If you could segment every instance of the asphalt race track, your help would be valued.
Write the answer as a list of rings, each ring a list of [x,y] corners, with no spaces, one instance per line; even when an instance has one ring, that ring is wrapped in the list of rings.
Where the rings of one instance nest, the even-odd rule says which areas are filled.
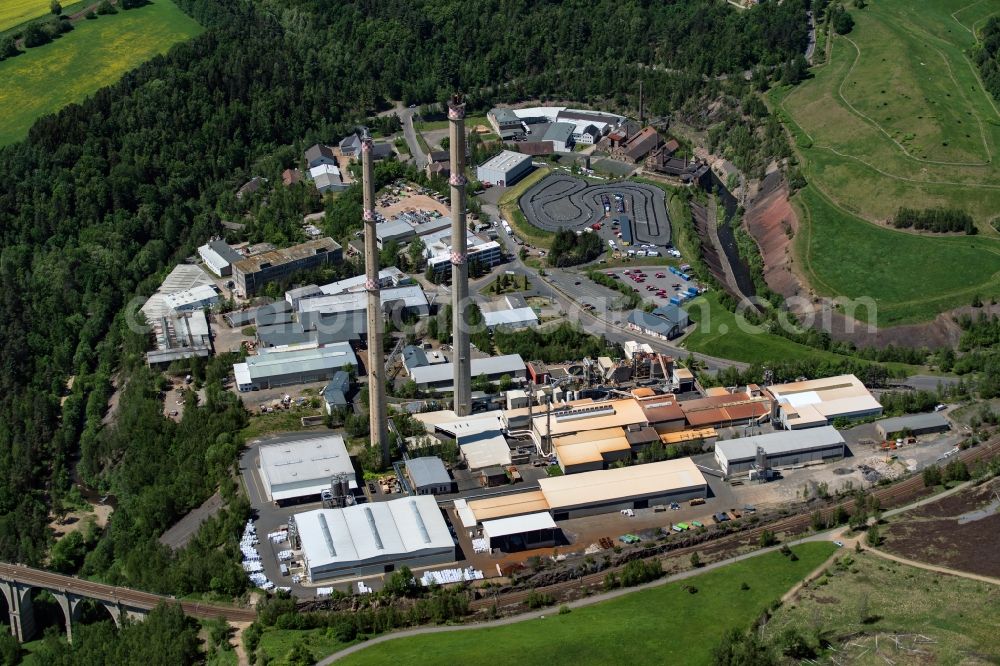
[[[579,230],[598,222],[607,223],[622,214],[628,215],[632,221],[635,242],[666,246],[670,241],[670,225],[663,191],[657,187],[626,181],[593,184],[589,184],[584,180],[561,174],[551,174],[526,191],[519,200],[520,207],[529,223],[548,231],[557,231],[563,229]],[[618,212],[614,194],[622,195],[625,208],[624,213]],[[607,195],[611,206],[610,213],[606,213],[601,195]]]

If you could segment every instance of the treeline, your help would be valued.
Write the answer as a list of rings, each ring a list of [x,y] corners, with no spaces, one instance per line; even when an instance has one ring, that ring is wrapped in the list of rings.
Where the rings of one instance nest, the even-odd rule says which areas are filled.
[[[267,664],[275,657],[289,657],[266,653],[260,646],[260,640],[265,628],[272,627],[282,630],[298,630],[326,628],[330,636],[345,644],[403,627],[452,622],[461,622],[468,612],[469,594],[463,586],[448,588],[435,587],[430,591],[416,586],[409,569],[403,566],[400,571],[407,575],[408,580],[404,582],[398,571],[388,578],[385,590],[374,597],[361,600],[360,606],[348,611],[298,611],[294,599],[283,593],[268,599],[260,606],[257,620],[244,631],[243,642],[251,663]],[[297,658],[292,663],[311,664],[325,655],[308,653],[308,647],[301,643],[292,648]],[[335,593],[334,601],[342,595]]]
[[[594,358],[601,356],[621,357],[622,353],[620,346],[608,342],[603,336],[599,337],[586,333],[567,321],[557,327],[540,331],[536,329],[528,329],[517,331],[508,331],[500,327],[494,332],[493,341],[498,350],[504,354],[519,354],[526,360],[535,360],[545,362],[558,362],[586,357]]]
[[[130,622],[118,631],[110,619],[92,624],[76,624],[73,629],[73,643],[67,643],[60,632],[47,633],[31,652],[36,662],[56,666],[118,666],[126,664],[167,664],[182,666],[205,663],[198,634],[200,625],[194,620],[185,616],[179,605],[162,605],[152,610],[143,621]]]
[[[973,52],[973,57],[978,67],[985,87],[996,99],[1000,100],[1000,17],[992,16],[980,31],[979,35],[981,40]]]
[[[901,207],[891,222],[895,228],[914,228],[920,230],[929,230],[937,233],[958,232],[963,232],[968,235],[973,235],[977,233],[977,229],[971,216],[966,212],[960,209],[934,208],[920,210]]]
[[[752,364],[745,370],[732,367],[721,369],[713,376],[701,375],[700,380],[704,386],[737,386],[752,383],[759,384],[789,382],[802,377],[812,379],[845,374],[855,374],[866,386],[873,387],[885,386],[891,375],[887,368],[881,365],[848,358],[841,360],[812,359],[792,361],[775,361],[764,366],[759,364]],[[687,367],[691,367],[690,359]]]
[[[548,260],[549,266],[560,267],[573,266],[591,261],[602,255],[604,249],[603,242],[596,233],[584,233],[577,235],[573,230],[563,229],[556,232],[549,253]]]

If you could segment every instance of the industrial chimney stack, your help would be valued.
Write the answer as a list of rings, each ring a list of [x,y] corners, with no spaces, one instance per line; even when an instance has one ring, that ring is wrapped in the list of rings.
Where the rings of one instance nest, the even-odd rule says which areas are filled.
[[[390,464],[390,454],[387,427],[387,413],[385,389],[385,364],[383,347],[384,333],[384,317],[380,294],[379,271],[379,253],[377,245],[374,200],[373,143],[367,129],[362,134],[361,146],[363,175],[363,205],[365,264],[365,287],[367,294],[368,377],[370,432],[370,445],[380,448],[384,464]]]
[[[471,368],[469,331],[466,319],[466,309],[468,305],[468,279],[466,205],[466,178],[464,174],[466,157],[466,140],[464,123],[465,105],[460,95],[454,95],[448,104],[448,117],[450,129],[450,179],[452,226],[451,240],[452,286],[454,393],[454,410],[457,416],[468,416],[471,412]]]

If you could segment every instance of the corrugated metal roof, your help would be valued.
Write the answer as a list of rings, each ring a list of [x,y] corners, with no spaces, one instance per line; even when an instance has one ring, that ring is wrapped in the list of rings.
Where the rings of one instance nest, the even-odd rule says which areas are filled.
[[[246,364],[252,382],[276,376],[310,372],[323,369],[341,368],[357,364],[357,360],[352,348],[346,343],[335,343],[328,346],[312,349],[292,351],[270,351],[264,348],[259,355],[246,358]]]
[[[774,455],[844,444],[845,440],[832,425],[800,430],[783,431],[730,440],[717,441],[715,447],[730,462],[755,458],[758,447],[762,447],[768,455]]]
[[[881,420],[876,423],[885,433],[894,433],[906,429],[916,430],[916,429],[939,428],[945,429],[950,428],[950,423],[942,414],[935,412],[915,414]]]
[[[489,539],[548,529],[558,529],[556,523],[547,511],[518,516],[486,521],[482,524],[484,537]]]
[[[405,464],[409,477],[417,488],[433,485],[437,486],[450,484],[451,479],[445,466],[441,459],[433,456],[426,456],[406,460]]]
[[[484,358],[473,358],[470,364],[472,377],[476,377],[482,374],[495,375],[523,373],[527,370],[525,364],[520,355],[514,354]],[[410,369],[411,378],[418,384],[433,384],[453,380],[454,366],[453,362],[443,363]]]

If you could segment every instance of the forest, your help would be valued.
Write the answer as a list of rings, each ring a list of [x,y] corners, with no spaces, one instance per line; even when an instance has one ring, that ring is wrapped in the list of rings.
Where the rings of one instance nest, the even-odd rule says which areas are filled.
[[[974,58],[979,68],[981,77],[986,88],[996,99],[1000,101],[1000,17],[994,16],[989,19],[979,34],[981,43],[974,53]]]
[[[556,232],[553,239],[549,255],[547,259],[550,266],[559,267],[573,266],[591,261],[599,257],[605,251],[602,239],[596,233],[585,233],[578,235],[572,230],[564,229]]]
[[[966,212],[960,209],[935,208],[919,210],[901,207],[891,222],[895,228],[913,228],[919,230],[926,230],[938,233],[961,232],[972,236],[978,232],[971,216]]]
[[[271,214],[234,198],[236,189],[254,175],[278,180],[281,169],[297,166],[304,148],[318,141],[334,141],[393,99],[411,103],[437,102],[456,89],[467,92],[471,107],[481,109],[501,101],[551,95],[628,107],[641,71],[652,113],[694,112],[703,100],[745,83],[713,80],[715,75],[748,69],[777,70],[805,47],[805,2],[794,0],[739,13],[714,0],[623,5],[607,1],[542,3],[473,0],[442,2],[344,2],[331,10],[318,1],[232,3],[219,0],[178,0],[178,5],[207,28],[204,34],[149,61],[82,103],[37,120],[25,141],[0,148],[0,348],[4,349],[0,386],[0,559],[41,565],[50,547],[49,514],[65,504],[79,460],[81,475],[116,495],[120,508],[110,531],[82,558],[81,573],[158,590],[215,589],[225,594],[239,589],[235,580],[208,581],[192,555],[164,553],[152,537],[215,489],[239,446],[240,409],[220,394],[173,426],[158,413],[156,380],[136,362],[148,340],[127,335],[123,308],[132,300],[150,295],[171,265],[221,229],[220,222],[251,211],[250,237],[287,239],[290,216],[316,204],[309,193],[291,190]],[[359,197],[354,192],[327,203],[326,230],[340,239],[360,224]],[[210,433],[212,456],[186,468],[180,461],[192,456],[196,433]],[[227,540],[229,519],[209,532],[208,542],[189,547],[206,553]],[[101,425],[110,395],[124,386],[116,427]],[[153,575],[136,569],[151,562],[165,565]],[[623,34],[647,34],[644,40],[621,39]],[[640,64],[658,64],[664,71],[641,68]],[[567,76],[581,69],[589,76]]]

